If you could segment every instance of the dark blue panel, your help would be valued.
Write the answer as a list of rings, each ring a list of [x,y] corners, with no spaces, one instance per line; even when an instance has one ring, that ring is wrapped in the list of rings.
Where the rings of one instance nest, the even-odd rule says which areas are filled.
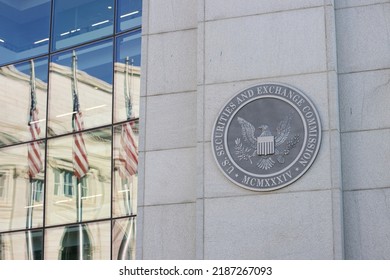
[[[120,36],[117,37],[117,42],[116,58],[116,62],[126,63],[125,62],[126,57],[129,57],[130,60],[133,60],[133,65],[136,66],[140,66],[141,62],[141,31],[139,30],[134,32],[133,32]]]
[[[114,8],[114,0],[54,0],[53,34],[52,43],[52,50],[58,50],[94,40],[113,34]]]
[[[117,32],[119,32],[140,27],[142,23],[142,0],[118,0],[117,5]]]
[[[20,1],[10,1],[0,0],[0,65],[2,65],[47,53],[49,44],[49,35],[51,0]]]

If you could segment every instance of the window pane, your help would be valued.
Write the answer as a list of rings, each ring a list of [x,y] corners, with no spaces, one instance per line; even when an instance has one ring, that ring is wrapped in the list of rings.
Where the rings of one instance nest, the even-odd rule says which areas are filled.
[[[110,217],[111,197],[111,128],[84,133],[80,133],[73,135],[48,140],[47,186],[48,186],[46,197],[46,225],[54,225],[108,218]]]
[[[86,129],[104,125],[111,124],[112,116],[112,82],[113,60],[112,55],[113,47],[112,40],[105,41],[55,55],[51,57],[49,80],[50,78],[49,99],[49,135],[56,135],[74,131],[79,131],[75,125],[74,121],[78,114],[76,113],[81,112],[84,125],[81,129]]]
[[[42,255],[42,239],[43,235],[41,230],[32,231],[4,234],[0,234],[0,260],[41,260],[43,256]]]
[[[48,61],[45,57],[44,59],[38,59],[23,63],[1,67],[0,70],[0,101],[1,106],[0,115],[0,147],[3,146],[20,142],[43,138],[46,132],[46,113],[47,91],[47,67]]]
[[[48,52],[49,38],[50,12],[50,0],[32,1],[18,1],[0,0],[0,65],[47,53]]]
[[[142,20],[142,0],[118,0],[117,15],[117,32],[135,28],[141,26]]]
[[[113,216],[116,217],[136,214],[137,206],[138,169],[138,145],[139,123],[137,120],[114,127],[114,174],[113,176],[114,180],[113,207]]]
[[[42,226],[43,222],[43,196],[38,201],[38,194],[43,192],[43,187],[42,182],[44,178],[44,142],[33,142],[33,143],[0,149],[0,187],[1,191],[0,202],[0,232],[18,229],[32,228]]]
[[[50,260],[106,260],[110,259],[110,223],[108,220],[107,222],[93,223],[88,224],[74,225],[63,227],[47,229],[45,235],[45,259]],[[83,247],[79,245],[83,243]]]
[[[113,14],[114,0],[54,0],[53,38],[52,49],[57,50],[104,37],[113,34]]]
[[[112,259],[115,260],[134,260],[136,251],[136,219],[133,217],[129,218],[113,220],[113,242],[112,246],[113,250],[113,254]]]
[[[140,84],[140,77],[141,47],[141,31],[136,31],[117,38],[117,46],[115,69],[115,122],[117,122],[139,117]]]

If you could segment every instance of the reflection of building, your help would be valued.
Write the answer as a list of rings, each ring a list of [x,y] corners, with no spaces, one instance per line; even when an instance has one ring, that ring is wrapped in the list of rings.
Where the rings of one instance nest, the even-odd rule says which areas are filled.
[[[0,259],[30,259],[28,240],[33,240],[33,258],[72,258],[113,259],[121,258],[164,259],[390,259],[390,247],[387,241],[390,229],[388,172],[386,163],[390,155],[387,141],[390,123],[388,114],[389,44],[386,36],[389,25],[390,4],[385,1],[243,1],[223,0],[143,1],[143,12],[139,0],[74,0],[0,1],[0,105],[7,110],[0,110]],[[287,84],[304,92],[318,109],[323,129],[321,147],[317,158],[311,167],[299,180],[279,190],[261,193],[240,188],[222,176],[213,158],[210,140],[215,119],[227,100],[241,90],[264,82]],[[47,160],[44,168],[34,177],[36,189],[31,232],[26,224],[31,185],[27,173],[27,145],[31,140],[27,125],[27,115],[30,108],[29,61],[33,57],[37,69],[36,92],[42,131],[40,147]],[[77,180],[73,168],[73,108],[71,76],[73,50],[77,53],[79,101],[85,124],[82,133],[89,159],[89,167],[86,177],[80,179],[83,220],[78,222]],[[121,153],[126,147],[122,138],[128,121],[139,142],[139,174],[127,178],[120,175]],[[129,67],[132,107],[129,119],[124,77],[127,56],[135,63]],[[260,145],[259,154],[270,153]]]
[[[113,189],[116,194],[111,194],[111,158],[118,158],[120,148],[120,126],[115,130],[113,139],[111,129],[101,129],[96,131],[84,133],[83,137],[87,148],[89,165],[88,175],[82,179],[82,185],[83,221],[89,221],[107,219],[111,217],[111,212],[116,216],[136,214],[137,177],[132,178],[127,189],[123,189],[119,175],[115,167],[113,179],[118,182]],[[48,141],[48,146],[46,172],[46,181],[51,183],[46,184],[46,226],[71,223],[75,221],[77,184],[73,171],[72,157],[73,145],[72,136],[65,136]],[[0,149],[0,230],[5,231],[24,228],[26,223],[26,208],[29,190],[31,185],[28,179],[27,152],[27,145],[19,145],[11,147]],[[71,106],[64,105],[71,103],[71,70],[52,64],[50,68],[51,84],[62,85],[55,91],[58,96],[63,98],[58,101],[65,106],[53,106],[50,112],[53,120],[50,133],[60,126],[59,132],[70,128],[69,119],[72,115],[61,116],[61,113],[72,111]],[[81,95],[81,100],[93,100],[89,104],[96,108],[105,107],[112,102],[111,86],[83,72],[78,73],[78,84]],[[118,246],[117,250],[126,258],[134,258],[134,238],[135,220],[131,219],[122,222],[124,229],[118,221],[115,229]],[[9,104],[9,99],[4,99],[3,104],[16,110],[9,110],[18,125],[8,127],[13,130],[7,131],[5,124],[2,133],[5,139],[10,139],[12,135],[21,135],[28,138],[28,125],[18,121],[17,117],[24,115],[29,107],[28,98],[22,103]],[[44,172],[40,172],[34,179],[33,227],[42,227],[43,211]],[[74,254],[77,247],[78,226],[66,226],[61,238],[61,258],[66,256],[76,258]],[[14,91],[29,93],[29,78],[15,69],[9,74],[2,67],[3,83],[10,85],[10,89],[15,89],[20,84],[25,86]],[[139,71],[132,70],[133,96],[134,116],[138,116],[139,96],[133,92],[139,91]],[[12,248],[11,243],[5,241],[14,239],[12,234],[3,237],[4,258],[24,258],[22,252],[14,252],[22,255],[11,257],[8,253]],[[108,259],[109,246],[106,252],[101,252],[101,248],[86,244],[90,253],[95,255],[88,258]],[[124,83],[124,65],[118,64],[115,79],[118,83]],[[94,116],[87,107],[84,114],[85,122],[92,126]],[[83,224],[83,230],[85,237],[83,242],[91,241],[93,236],[88,229],[88,225]],[[45,92],[39,90],[37,104],[44,104]],[[56,116],[68,117],[68,122],[63,127],[57,120]],[[35,244],[43,245],[38,233],[34,231]],[[125,252],[123,242],[128,242],[132,247]],[[46,258],[56,259],[57,253],[47,254]],[[40,81],[39,88],[47,89],[46,83]],[[122,94],[116,104],[125,104]],[[104,111],[97,114],[109,120],[111,115],[104,116]],[[133,132],[138,136],[138,126],[133,125]],[[110,238],[109,232],[101,237],[106,240]],[[114,138],[114,145],[113,153],[111,153],[111,146]],[[41,148],[42,155],[45,148],[42,141]],[[15,238],[23,239],[23,235],[18,234]],[[123,86],[118,86],[119,90],[123,92]],[[2,146],[10,143],[3,141]],[[95,250],[101,253],[96,255]],[[126,236],[122,240],[117,239]],[[16,138],[15,142],[21,141]]]
[[[7,1],[0,1],[0,26],[7,26],[14,31],[13,35],[0,29],[0,53],[9,53],[5,61],[0,61],[0,99],[2,107],[0,117],[0,259],[135,259],[135,234],[137,210],[139,109],[140,73],[140,31],[141,1],[128,2],[107,0],[93,1],[69,1],[57,0],[51,16],[52,0],[44,0],[12,5]],[[33,29],[50,23],[53,18],[53,35],[45,34],[45,28]],[[130,156],[133,163],[131,172],[125,172],[127,167],[122,155]],[[72,19],[76,19],[79,29],[68,23]],[[18,37],[31,27],[30,36]],[[100,23],[93,12],[97,12],[104,22]],[[36,36],[48,37],[40,40]],[[23,46],[17,47],[22,40]]]
[[[1,128],[0,135],[0,146],[17,143],[21,140],[28,141],[30,136],[28,129],[27,119],[28,109],[30,105],[30,101],[28,95],[30,88],[30,79],[29,75],[22,73],[12,65],[0,68],[0,83],[3,85],[7,85],[1,90],[0,101],[4,110],[0,110],[0,124]],[[38,79],[36,81],[36,92],[38,107],[41,116],[45,116],[46,114],[47,83],[46,83]],[[42,131],[43,135],[45,133],[43,125]]]

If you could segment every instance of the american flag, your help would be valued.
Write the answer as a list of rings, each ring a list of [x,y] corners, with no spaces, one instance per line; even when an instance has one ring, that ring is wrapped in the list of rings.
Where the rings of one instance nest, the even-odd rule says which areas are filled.
[[[138,152],[137,143],[136,143],[132,126],[134,123],[128,122],[123,124],[122,123],[121,134],[121,140],[120,138],[121,147],[119,153],[119,164],[118,168],[120,177],[123,179],[130,178],[137,173],[138,161]],[[132,115],[131,89],[131,84],[129,85],[129,59],[130,58],[126,57],[125,68],[124,91],[127,120],[130,120]],[[132,79],[132,73],[131,71],[130,76]]]
[[[73,136],[73,163],[74,175],[79,179],[85,176],[89,169],[89,165],[86,148],[82,133],[75,133]],[[73,71],[72,82],[73,109],[72,122],[73,132],[79,132],[83,130],[84,126],[82,113],[80,110],[78,95],[76,71],[76,55],[73,51],[72,64]]]
[[[34,142],[28,143],[28,174],[31,179],[35,177],[40,171],[42,169],[43,163],[41,152],[39,145],[39,142],[35,141],[39,138],[39,135],[41,131],[39,124],[38,110],[36,107],[37,103],[36,96],[36,92],[34,63],[32,59],[31,64],[30,89],[30,95],[31,101],[29,121],[28,123],[31,136],[31,138]]]
[[[120,138],[121,147],[119,151],[119,164],[118,168],[120,177],[123,179],[129,178],[137,173],[138,161],[138,150],[137,145],[134,134],[133,129],[130,122],[126,122],[128,123],[123,124],[121,130],[121,140]]]
[[[73,135],[73,163],[74,175],[79,179],[85,176],[89,169],[89,164],[87,156],[87,152],[85,144],[82,133],[77,133]],[[74,132],[83,130],[84,129],[83,125],[82,112],[76,112],[73,116],[73,128]]]

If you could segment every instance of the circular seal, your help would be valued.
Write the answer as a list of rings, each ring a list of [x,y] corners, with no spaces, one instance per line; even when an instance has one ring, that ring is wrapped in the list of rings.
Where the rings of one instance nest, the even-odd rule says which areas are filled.
[[[321,137],[321,125],[318,113],[311,101],[300,91],[290,86],[277,83],[255,85],[240,92],[227,102],[220,112],[213,127],[212,140],[213,153],[217,163],[224,175],[237,185],[255,191],[268,191],[285,187],[300,178],[309,168],[315,159],[320,147]]]

